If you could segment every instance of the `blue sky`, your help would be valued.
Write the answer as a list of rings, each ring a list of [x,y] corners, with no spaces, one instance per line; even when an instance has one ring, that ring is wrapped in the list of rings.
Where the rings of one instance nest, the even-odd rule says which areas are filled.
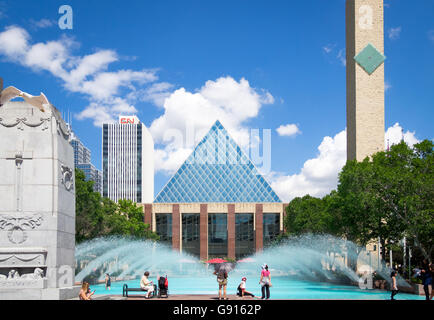
[[[73,128],[76,134],[91,150],[94,164],[101,169],[101,120],[115,118],[118,113],[135,113],[154,135],[157,150],[155,188],[156,195],[192,149],[187,146],[172,146],[162,138],[169,128],[185,129],[184,121],[191,121],[199,131],[209,128],[217,116],[241,144],[249,128],[271,129],[271,171],[266,176],[284,200],[306,193],[321,196],[335,187],[337,174],[345,160],[345,24],[345,0],[275,1],[68,1],[4,1],[0,3],[0,73],[7,86],[11,85],[36,96],[42,91],[59,110],[73,114]],[[398,139],[402,127],[408,144],[426,138],[433,139],[434,91],[434,0],[385,0],[385,14],[386,128],[391,141]],[[73,10],[73,30],[61,30],[58,25],[59,6],[69,4]],[[275,129],[288,125],[288,131]],[[80,65],[82,73],[76,72]]]

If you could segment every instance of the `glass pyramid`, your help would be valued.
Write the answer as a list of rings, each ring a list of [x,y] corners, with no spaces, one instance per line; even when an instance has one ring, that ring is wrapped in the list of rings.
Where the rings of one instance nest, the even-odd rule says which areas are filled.
[[[212,202],[229,203],[241,203],[245,202],[254,203],[281,203],[280,199],[267,182],[227,132],[220,122],[216,121],[210,130],[196,147],[192,153],[156,197],[153,203],[208,203]]]

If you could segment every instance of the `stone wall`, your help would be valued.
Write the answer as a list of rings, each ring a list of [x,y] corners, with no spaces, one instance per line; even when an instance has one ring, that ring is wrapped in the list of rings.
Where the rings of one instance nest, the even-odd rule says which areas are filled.
[[[44,112],[25,102],[9,102],[0,107],[0,288],[0,299],[63,299],[70,298],[78,292],[74,287],[75,221],[75,192],[73,148],[69,143],[69,130],[56,108],[50,107]]]

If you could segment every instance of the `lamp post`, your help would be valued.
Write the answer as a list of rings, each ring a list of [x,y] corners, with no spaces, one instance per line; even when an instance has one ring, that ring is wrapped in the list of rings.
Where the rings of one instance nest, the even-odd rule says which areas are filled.
[[[390,245],[391,243],[390,247],[390,251],[389,255],[390,259],[390,268],[393,269],[393,256],[392,247],[391,245],[394,243],[393,240],[390,240]]]
[[[412,255],[411,251],[411,247],[409,245],[408,251],[409,249],[408,260],[409,258],[408,262],[409,274],[409,279],[411,279],[411,259]]]
[[[407,265],[406,258],[407,255],[406,250],[406,237],[404,237],[403,240],[403,271],[406,270],[406,263]]]
[[[381,256],[380,258],[381,244],[380,237],[378,237],[377,255],[377,270],[380,270],[380,260]]]

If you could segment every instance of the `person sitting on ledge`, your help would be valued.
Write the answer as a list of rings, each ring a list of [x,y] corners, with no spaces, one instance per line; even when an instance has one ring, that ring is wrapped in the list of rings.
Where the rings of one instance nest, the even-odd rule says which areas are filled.
[[[153,282],[148,279],[150,273],[147,271],[146,271],[141,279],[140,284],[141,289],[145,291],[147,291],[147,293],[145,297],[148,298],[150,297],[154,290],[154,287]]]
[[[246,277],[243,277],[242,280],[237,289],[237,295],[241,297],[248,296],[255,297],[255,295],[250,292],[246,291]]]
[[[90,292],[89,282],[83,282],[82,287],[79,293],[79,300],[91,300],[91,296],[95,293],[95,289],[93,292]]]

